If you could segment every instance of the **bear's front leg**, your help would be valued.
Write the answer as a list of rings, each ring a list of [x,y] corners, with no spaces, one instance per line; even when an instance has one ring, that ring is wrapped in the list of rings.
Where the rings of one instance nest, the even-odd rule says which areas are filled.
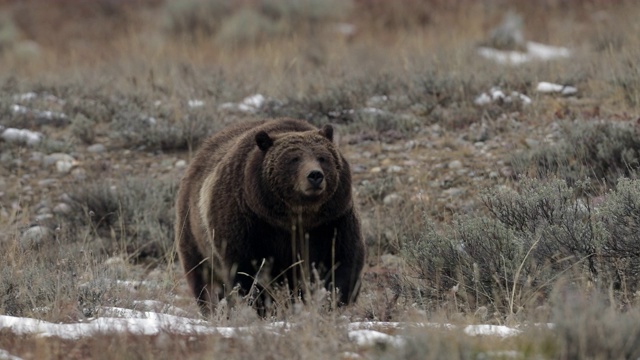
[[[361,233],[359,220],[352,209],[335,223],[335,240],[332,241],[335,252],[333,259],[332,269],[328,276],[327,283],[327,287],[330,291],[334,290],[334,285],[339,291],[338,306],[349,304],[355,302],[359,293],[361,272],[364,265],[365,252],[365,248]]]

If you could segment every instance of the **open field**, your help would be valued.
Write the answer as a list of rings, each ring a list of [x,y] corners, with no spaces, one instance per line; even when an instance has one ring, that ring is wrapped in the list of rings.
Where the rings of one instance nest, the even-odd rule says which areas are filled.
[[[47,1],[0,1],[0,359],[114,358],[389,359],[459,358],[463,359],[550,358],[637,359],[640,355],[640,106],[640,3],[621,0],[559,1],[315,0]],[[319,290],[305,303],[279,293],[271,318],[261,319],[241,301],[234,309],[221,308],[210,320],[201,318],[186,285],[173,245],[174,202],[178,181],[203,138],[234,122],[285,116],[305,119],[316,125],[334,123],[340,147],[350,162],[368,251],[360,297],[353,307],[330,310],[326,294]]]

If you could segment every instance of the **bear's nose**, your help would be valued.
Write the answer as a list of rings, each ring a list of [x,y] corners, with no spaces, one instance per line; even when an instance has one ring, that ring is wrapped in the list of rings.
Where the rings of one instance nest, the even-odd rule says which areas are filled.
[[[313,171],[309,172],[307,178],[309,182],[312,186],[317,187],[321,184],[324,178],[323,172],[316,170]]]

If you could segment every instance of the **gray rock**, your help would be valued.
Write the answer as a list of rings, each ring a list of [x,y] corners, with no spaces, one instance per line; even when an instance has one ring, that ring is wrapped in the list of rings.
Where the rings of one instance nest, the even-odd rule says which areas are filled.
[[[62,160],[58,160],[56,163],[56,169],[59,173],[66,174],[70,172],[74,165],[73,161]]]
[[[366,166],[359,164],[355,164],[351,166],[351,171],[354,173],[362,173],[366,172]]]
[[[186,161],[181,159],[181,160],[176,161],[174,166],[177,168],[185,168],[187,166],[187,162]]]
[[[48,178],[48,179],[39,180],[38,182],[38,186],[43,187],[45,187],[59,183],[57,179]]]
[[[402,203],[403,199],[402,198],[399,194],[395,193],[392,193],[386,196],[385,196],[383,200],[383,204],[387,206],[396,205]]]
[[[75,160],[71,155],[63,153],[54,153],[44,156],[43,161],[43,165],[46,166],[50,166],[55,164],[59,161],[72,162]]]
[[[44,243],[48,242],[52,242],[54,239],[54,232],[49,228],[45,226],[33,226],[25,231],[21,236],[20,241],[20,246],[26,249],[29,248],[36,248]]]
[[[456,197],[462,195],[465,191],[465,189],[454,187],[442,191],[444,192],[442,193],[450,197]]]
[[[106,147],[103,144],[97,143],[98,144],[94,144],[87,147],[87,151],[94,153],[102,153],[106,151]]]
[[[458,169],[462,168],[462,162],[458,160],[452,160],[448,165],[449,168],[452,169]]]
[[[400,166],[396,165],[392,165],[388,167],[387,170],[388,173],[399,173],[403,171],[403,168]]]
[[[54,215],[50,213],[43,213],[35,216],[35,221],[39,223],[45,223],[50,220],[54,218]]]
[[[534,139],[528,138],[527,138],[524,140],[526,145],[530,148],[534,148],[538,147],[540,142]]]
[[[62,203],[58,203],[53,209],[53,213],[58,215],[69,214],[71,211],[72,210],[70,205],[66,204],[68,203],[60,202]]]

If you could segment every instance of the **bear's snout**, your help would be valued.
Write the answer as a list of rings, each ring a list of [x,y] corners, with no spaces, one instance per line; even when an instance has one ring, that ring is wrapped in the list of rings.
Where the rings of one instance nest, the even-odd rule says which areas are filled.
[[[308,173],[307,178],[308,182],[315,188],[319,188],[321,185],[324,179],[324,175],[322,171],[317,170],[313,170]]]

